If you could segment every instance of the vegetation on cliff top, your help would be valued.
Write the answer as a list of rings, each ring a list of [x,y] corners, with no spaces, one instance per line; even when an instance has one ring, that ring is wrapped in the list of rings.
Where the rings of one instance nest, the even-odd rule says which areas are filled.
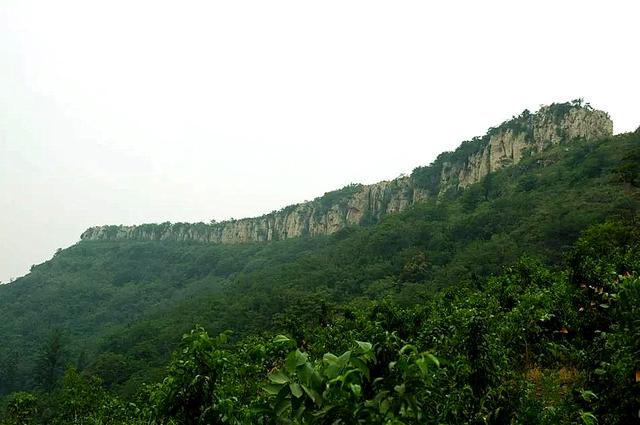
[[[496,127],[491,127],[484,136],[462,142],[460,146],[453,151],[441,153],[430,165],[417,167],[412,171],[411,177],[416,187],[427,189],[429,193],[436,194],[442,192],[440,180],[443,168],[455,164],[463,164],[470,158],[484,150],[488,145],[492,136],[508,132],[516,134],[524,133],[526,141],[531,141],[533,136],[533,123],[535,115],[528,110],[524,110],[521,114],[505,121]],[[576,99],[569,102],[551,104],[544,109],[544,113],[550,116],[555,125],[559,125],[569,112],[573,109],[585,108],[589,110],[594,110],[588,103],[583,105],[583,99]]]

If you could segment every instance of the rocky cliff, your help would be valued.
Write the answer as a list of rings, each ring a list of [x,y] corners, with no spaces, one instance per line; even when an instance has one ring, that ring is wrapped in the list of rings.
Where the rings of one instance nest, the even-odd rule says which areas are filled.
[[[455,151],[442,153],[430,166],[416,168],[410,176],[368,185],[351,185],[305,203],[290,206],[259,217],[208,224],[202,223],[180,223],[146,224],[135,226],[99,226],[88,229],[80,237],[84,240],[115,240],[122,239],[196,241],[216,243],[237,243],[286,239],[291,237],[324,235],[331,234],[347,226],[373,223],[385,215],[404,210],[414,203],[427,198],[440,196],[448,190],[463,188],[477,182],[491,172],[506,166],[518,163],[524,156],[541,150],[550,145],[570,141],[576,138],[596,140],[612,135],[613,125],[607,114],[576,101],[545,106],[535,113],[526,111],[494,128],[490,128],[486,135],[464,142]]]

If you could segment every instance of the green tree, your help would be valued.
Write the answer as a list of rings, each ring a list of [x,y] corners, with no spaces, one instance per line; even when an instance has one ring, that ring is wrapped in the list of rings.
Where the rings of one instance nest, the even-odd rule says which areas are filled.
[[[227,354],[219,347],[228,341],[228,333],[223,333],[215,338],[210,337],[206,331],[201,326],[197,326],[184,336],[169,365],[167,377],[159,384],[152,388],[151,397],[151,402],[154,407],[154,419],[162,422],[173,419],[185,425],[222,423],[220,408],[220,399],[216,393],[216,385],[221,380],[225,367],[228,362]]]
[[[53,389],[63,372],[64,350],[65,343],[63,335],[61,331],[57,329],[49,334],[42,347],[37,361],[35,373],[38,383],[42,389],[49,392]]]
[[[30,393],[24,392],[19,392],[12,395],[8,403],[5,416],[2,422],[2,425],[29,425],[38,423],[38,401],[36,396]]]

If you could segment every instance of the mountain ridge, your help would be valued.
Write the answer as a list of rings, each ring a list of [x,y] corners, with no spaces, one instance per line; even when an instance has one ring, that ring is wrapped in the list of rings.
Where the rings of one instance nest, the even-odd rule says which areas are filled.
[[[328,192],[312,201],[291,205],[261,216],[208,224],[202,223],[178,223],[144,224],[131,226],[113,225],[91,227],[81,234],[81,240],[167,240],[230,244],[288,239],[292,237],[330,235],[348,226],[370,224],[389,214],[403,211],[413,204],[430,198],[443,196],[447,191],[464,188],[479,181],[492,172],[521,161],[524,157],[565,140],[581,138],[591,141],[613,136],[613,123],[606,112],[594,109],[580,100],[543,106],[535,114],[527,111],[489,130],[485,135],[462,143],[455,151],[441,153],[431,165],[414,169],[411,175],[367,185],[352,184],[336,191]]]
[[[291,238],[270,243],[219,244],[172,240],[85,240],[57,252],[51,259],[32,268],[29,274],[0,288],[0,336],[4,337],[0,352],[0,395],[41,386],[40,355],[52,336],[62,335],[69,343],[54,377],[62,378],[62,366],[74,361],[88,372],[102,376],[110,389],[132,396],[142,384],[162,380],[169,355],[176,348],[180,336],[198,322],[213,334],[232,329],[235,338],[251,338],[264,332],[293,333],[298,340],[311,340],[300,330],[325,323],[327,316],[340,318],[353,307],[380,301],[409,306],[429,301],[440,292],[485,287],[487,281],[524,255],[556,270],[566,262],[564,254],[589,226],[617,219],[636,224],[640,203],[640,134],[628,133],[597,140],[566,139],[532,155],[523,154],[517,165],[503,167],[462,190],[440,188],[443,173],[450,188],[461,187],[459,170],[451,174],[451,164],[468,164],[459,158],[483,157],[482,149],[490,149],[492,137],[523,125],[526,140],[535,140],[534,118],[525,114],[452,152],[442,154],[431,166],[418,168],[403,180],[434,194],[396,214],[389,214],[365,226],[351,226],[330,236]],[[324,197],[324,209],[363,192],[362,186],[353,185]],[[500,151],[493,150],[493,162],[501,164]],[[491,163],[491,150],[483,156]],[[162,225],[145,225],[149,231]]]

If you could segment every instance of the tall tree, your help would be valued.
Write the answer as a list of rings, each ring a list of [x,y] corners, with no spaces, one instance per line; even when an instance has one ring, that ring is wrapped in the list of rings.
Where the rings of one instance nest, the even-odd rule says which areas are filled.
[[[64,336],[60,330],[56,329],[50,333],[45,340],[40,352],[36,366],[35,374],[38,383],[43,390],[48,391],[52,390],[63,373],[64,344]]]

